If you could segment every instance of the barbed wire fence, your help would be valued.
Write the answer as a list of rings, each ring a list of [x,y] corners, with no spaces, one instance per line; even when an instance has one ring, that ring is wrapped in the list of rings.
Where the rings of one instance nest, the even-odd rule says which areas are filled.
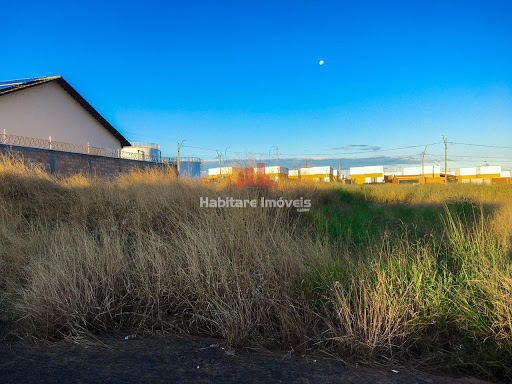
[[[88,144],[84,145],[81,145],[51,140],[52,138],[45,139],[22,136],[10,134],[4,130],[0,135],[0,144],[41,149],[60,151],[74,153],[86,154],[90,155],[124,159],[163,163],[172,163],[173,158],[145,154],[143,151],[132,152],[124,151],[121,149],[113,149],[96,147]]]

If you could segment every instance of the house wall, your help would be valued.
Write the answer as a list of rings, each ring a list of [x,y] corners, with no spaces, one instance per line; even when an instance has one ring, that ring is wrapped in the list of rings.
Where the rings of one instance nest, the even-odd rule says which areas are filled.
[[[122,173],[129,172],[136,169],[157,168],[165,169],[169,166],[176,169],[174,165],[125,159],[107,157],[42,149],[35,148],[11,146],[0,144],[0,154],[14,156],[23,159],[25,164],[34,164],[39,166],[51,174],[58,176],[67,176],[80,173],[102,177],[114,177]]]
[[[121,143],[93,117],[74,99],[60,86],[55,81],[0,96],[0,134],[5,129],[8,134],[49,140],[50,135],[53,141],[57,141],[81,145],[89,144],[95,147],[115,149],[121,149]]]

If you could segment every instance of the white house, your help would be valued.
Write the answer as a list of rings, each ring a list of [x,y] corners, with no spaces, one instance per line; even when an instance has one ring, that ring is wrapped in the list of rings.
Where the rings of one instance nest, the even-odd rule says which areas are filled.
[[[48,140],[50,136],[53,141],[103,148],[114,149],[120,149],[124,146],[130,146],[129,142],[109,123],[67,82],[60,76],[22,80],[17,80],[0,82],[0,135],[5,131],[7,134]]]

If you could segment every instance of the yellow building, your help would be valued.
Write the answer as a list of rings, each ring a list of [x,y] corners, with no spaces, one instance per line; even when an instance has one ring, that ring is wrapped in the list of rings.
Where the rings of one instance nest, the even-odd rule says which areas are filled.
[[[289,176],[289,169],[285,167],[279,166],[267,166],[262,168],[261,172],[263,172],[265,176],[275,181],[287,179]],[[259,171],[259,168],[254,168],[254,174],[257,175]]]
[[[300,179],[306,181],[329,182],[333,182],[333,169],[329,165],[325,167],[318,167],[300,168]]]
[[[417,176],[395,176],[393,179],[393,183],[404,184],[408,183],[417,184],[415,183],[421,184],[425,183],[432,184],[438,184],[445,183],[445,178],[440,176],[439,177]]]
[[[238,174],[243,173],[243,169],[240,167],[235,166],[233,167],[223,167],[219,170],[218,166],[217,168],[210,168],[208,171],[208,178],[211,180],[216,180],[220,178],[231,179],[234,181],[238,181]]]
[[[481,179],[485,179],[500,178],[502,173],[501,166],[482,166],[477,168],[477,178]]]
[[[393,183],[419,183],[421,184],[426,183],[444,183],[445,181],[444,177],[441,177],[440,172],[440,166],[426,166],[422,167],[410,167],[402,168],[400,175],[393,176]]]
[[[349,171],[350,175],[351,183],[361,184],[376,183],[384,183],[384,166],[365,166],[363,167],[351,167]]]
[[[483,166],[481,167],[474,167],[460,168],[456,169],[455,174],[458,183],[490,183],[492,179],[496,178],[500,178],[502,174],[501,170],[501,166]]]
[[[343,173],[341,171],[334,169],[333,172],[333,180],[336,182],[343,182],[345,178],[344,177]]]
[[[300,170],[289,170],[288,175],[288,179],[295,180],[301,179],[300,178]]]

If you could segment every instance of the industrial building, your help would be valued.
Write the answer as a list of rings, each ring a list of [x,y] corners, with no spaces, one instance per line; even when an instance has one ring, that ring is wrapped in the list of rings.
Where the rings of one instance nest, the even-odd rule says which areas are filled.
[[[493,178],[497,178],[501,177],[501,166],[481,166],[477,168],[477,178],[482,178],[486,179]]]
[[[299,180],[300,178],[300,170],[289,170],[288,175],[288,179],[293,180]]]
[[[454,174],[457,178],[458,182],[465,182],[464,180],[476,179],[477,171],[477,167],[465,167],[463,168],[459,168],[454,171]]]
[[[322,182],[341,182],[357,184],[378,184],[389,183],[398,184],[402,183],[421,184],[425,183],[432,184],[446,183],[445,174],[441,172],[440,166],[426,166],[420,167],[405,167],[398,171],[384,172],[384,166],[373,166],[353,167],[349,168],[349,175],[346,179],[339,170],[335,170],[331,167],[311,167],[292,170],[279,166],[250,168],[254,176],[263,175],[272,180],[284,180],[282,179]],[[481,166],[483,167],[459,168],[449,173],[447,177],[449,182],[470,183],[512,183],[511,171],[502,171],[501,166]],[[222,167],[222,177],[229,177],[236,182],[239,174],[245,174],[241,167]],[[219,168],[212,168],[208,172],[210,181],[220,178]]]
[[[401,171],[401,176],[414,176],[435,177],[440,177],[441,169],[440,171],[440,166],[425,166],[423,167],[410,167],[402,168]]]
[[[350,177],[352,183],[360,184],[377,183],[384,183],[384,166],[364,166],[362,167],[350,167],[349,173]]]
[[[334,169],[333,172],[333,181],[338,182],[342,182],[344,181],[344,177],[343,173],[339,170]]]
[[[458,183],[491,183],[493,179],[510,177],[510,172],[502,172],[501,166],[483,166],[479,167],[471,167],[459,168],[455,170],[455,175]]]
[[[212,180],[216,180],[220,178],[230,179],[234,181],[238,181],[238,175],[244,172],[243,168],[239,166],[233,166],[229,167],[213,168],[208,169],[208,179]]]
[[[276,181],[281,180],[288,179],[288,175],[289,169],[281,166],[264,166],[264,165],[257,167],[244,169],[240,166],[222,167],[220,173],[218,168],[210,168],[208,171],[208,180],[215,180],[221,178],[229,178],[233,181],[238,181],[239,175],[246,177],[250,174],[255,179],[251,182],[247,181],[249,184],[256,181],[258,177],[263,176],[267,179]]]
[[[410,167],[402,168],[399,175],[395,173],[392,178],[392,182],[397,183],[445,183],[444,174],[441,178],[441,171],[440,166],[423,166],[421,167]]]
[[[254,168],[254,173],[256,174],[260,172],[261,172],[267,177],[274,181],[288,179],[289,175],[289,169],[285,167],[279,166],[266,166],[264,167]]]
[[[194,157],[180,157],[180,176],[183,177],[196,180],[199,180],[201,176],[201,164],[202,162],[200,158]],[[178,159],[173,158],[169,160],[171,164],[176,164]]]
[[[390,172],[384,172],[384,182],[386,183],[390,183],[394,181],[397,177],[402,175],[402,172],[400,171],[394,171]]]
[[[321,167],[300,168],[300,179],[304,181],[310,181],[329,182],[333,181],[333,168],[329,166],[323,166]]]
[[[130,147],[124,147],[121,151],[121,157],[132,158],[134,153],[139,160],[148,161],[160,161],[161,157],[160,145],[154,143],[150,143],[132,142]]]

